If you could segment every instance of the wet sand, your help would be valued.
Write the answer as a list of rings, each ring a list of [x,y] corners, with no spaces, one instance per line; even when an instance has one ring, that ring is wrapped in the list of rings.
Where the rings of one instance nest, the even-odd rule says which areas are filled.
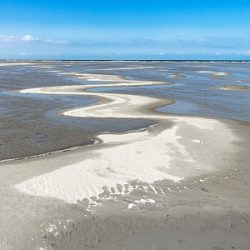
[[[138,86],[117,88],[111,87],[101,89],[103,91],[152,96],[163,99],[171,99],[176,105],[168,105],[160,109],[162,112],[191,115],[228,118],[240,120],[250,121],[250,105],[249,91],[217,91],[215,86],[243,84],[247,86],[249,82],[249,63],[211,62],[72,62],[49,61],[9,62],[3,61],[0,65],[0,160],[12,158],[18,158],[30,155],[36,155],[92,143],[91,136],[97,133],[112,132],[124,132],[128,130],[143,128],[155,123],[151,121],[133,120],[88,118],[82,119],[78,117],[58,116],[61,111],[92,104],[98,101],[92,96],[59,96],[31,95],[17,94],[16,90],[38,87],[69,85],[107,84],[103,81],[88,81],[88,76],[99,74],[102,78],[104,74],[117,76],[115,78],[124,80],[124,78],[135,81],[154,81],[170,83],[166,85]],[[227,73],[215,78],[213,74],[223,73]],[[208,73],[199,73],[198,71],[208,71]],[[172,75],[177,75],[173,80]],[[115,84],[120,82],[110,82]]]
[[[171,101],[154,97],[112,93],[86,92],[92,85],[85,87],[73,86],[53,87],[23,90],[27,95],[32,93],[61,95],[92,96],[98,97],[99,102],[86,107],[72,108],[61,113],[65,116],[88,118],[146,120],[151,120],[156,125],[119,134],[113,133],[102,133],[92,138],[99,143],[93,145],[39,157],[15,161],[1,162],[1,195],[2,199],[1,210],[5,216],[1,216],[2,223],[1,240],[1,249],[163,249],[249,249],[250,215],[250,205],[248,200],[250,176],[249,166],[250,158],[248,153],[250,129],[248,123],[238,121],[189,116],[168,115],[153,111],[158,107]],[[94,87],[99,87],[97,82]]]
[[[117,186],[116,190],[105,190],[101,196],[77,201],[77,204],[66,203],[60,200],[25,194],[18,191],[12,187],[35,176],[42,176],[53,171],[61,170],[62,165],[72,165],[85,158],[93,159],[97,156],[89,148],[66,152],[60,155],[51,155],[47,157],[2,164],[1,193],[2,200],[1,209],[5,215],[2,219],[1,244],[2,249],[38,249],[42,246],[46,249],[114,249],[172,249],[249,249],[249,240],[250,220],[249,211],[250,207],[248,198],[250,173],[248,152],[249,144],[249,126],[238,122],[224,121],[233,128],[242,140],[236,144],[240,147],[240,152],[221,155],[215,155],[216,149],[210,145],[206,152],[201,158],[208,157],[217,164],[217,171],[204,174],[186,178],[180,182],[175,182],[168,180],[157,181],[152,184],[142,181],[131,181],[129,186],[123,185],[131,191],[127,194],[122,192],[122,186]],[[196,152],[195,145],[190,144],[189,150]],[[183,163],[178,167],[183,171]],[[199,138],[205,141],[206,137]],[[118,191],[120,187],[122,195]]]
[[[250,89],[248,86],[240,85],[242,86],[236,85],[223,85],[225,86],[221,86],[217,88],[218,90],[233,91],[249,91]]]

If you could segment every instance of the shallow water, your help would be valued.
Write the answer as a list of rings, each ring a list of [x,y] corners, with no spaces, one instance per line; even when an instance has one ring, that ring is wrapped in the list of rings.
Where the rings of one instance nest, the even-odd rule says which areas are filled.
[[[155,86],[124,88],[103,88],[93,89],[90,91],[102,91],[130,93],[134,93],[159,97],[164,98],[169,98],[177,102],[173,105],[160,108],[159,110],[163,112],[182,114],[199,115],[215,117],[222,117],[245,121],[250,121],[250,91],[226,91],[216,90],[216,87],[226,85],[242,85],[250,87],[250,63],[223,63],[225,62],[209,63],[181,62],[179,63],[164,62],[155,64],[155,68],[123,72],[119,74],[129,79],[144,80],[142,79],[162,81],[170,81],[172,84],[168,86]],[[226,75],[215,76],[210,72],[219,72],[226,73]],[[175,74],[175,79],[171,76]]]
[[[17,157],[25,155],[29,152],[36,154],[88,143],[92,134],[107,132],[120,132],[148,126],[154,122],[150,121],[113,119],[87,119],[67,117],[59,115],[60,111],[93,104],[98,100],[96,98],[84,96],[30,95],[21,94],[15,91],[28,88],[51,86],[97,84],[106,82],[79,80],[73,73],[103,74],[120,76],[130,80],[155,81],[162,81],[170,84],[162,86],[96,88],[89,91],[126,93],[153,96],[174,100],[173,104],[158,108],[160,112],[230,118],[243,121],[250,121],[250,91],[226,91],[216,90],[216,87],[224,85],[239,85],[250,86],[250,62],[125,62],[34,62],[30,65],[8,66],[0,66],[0,159]],[[71,73],[70,75],[64,73]]]

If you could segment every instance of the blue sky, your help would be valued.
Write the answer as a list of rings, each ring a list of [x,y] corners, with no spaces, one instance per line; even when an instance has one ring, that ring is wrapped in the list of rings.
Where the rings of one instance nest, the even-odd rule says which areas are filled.
[[[124,1],[102,0],[85,1],[81,0],[25,0],[0,0],[0,59],[23,59],[250,59],[250,0],[211,0],[207,1],[187,0],[164,0],[128,0]]]

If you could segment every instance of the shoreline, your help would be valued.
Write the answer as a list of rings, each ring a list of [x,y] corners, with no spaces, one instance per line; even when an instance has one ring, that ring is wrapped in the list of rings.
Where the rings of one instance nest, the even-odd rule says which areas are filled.
[[[77,145],[70,147],[66,147],[61,149],[45,152],[43,152],[38,154],[22,156],[23,157],[9,158],[0,160],[0,164],[2,163],[19,161],[32,159],[49,156],[51,155],[64,153],[70,151],[78,150],[83,149],[94,146],[95,145],[101,145],[101,142],[97,142],[100,141],[97,139],[98,135],[102,135],[99,133],[96,133],[90,138],[93,139],[93,143],[81,145]],[[207,116],[198,116],[183,114],[179,114],[168,113],[157,111],[156,112],[164,114],[170,117],[175,117],[177,116],[191,118],[200,118],[216,120],[223,123],[227,124],[231,122],[238,122],[236,123],[242,124],[249,125],[249,122],[245,121],[228,118],[222,118]],[[145,127],[131,130],[129,130],[122,132],[115,132],[111,134],[118,135],[122,135],[127,133],[144,131],[145,130],[149,128],[157,125],[157,123]],[[109,134],[112,132],[108,131],[103,133],[102,134]],[[121,119],[123,118],[119,118],[117,119]]]

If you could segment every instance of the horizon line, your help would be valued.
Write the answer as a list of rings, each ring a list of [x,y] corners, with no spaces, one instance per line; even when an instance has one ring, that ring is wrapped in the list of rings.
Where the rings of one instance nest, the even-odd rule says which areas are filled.
[[[0,59],[0,62],[13,61],[128,61],[126,62],[133,61],[178,61],[202,61],[209,62],[218,61],[222,62],[224,61],[228,62],[232,61],[245,62],[250,62],[250,59]]]

